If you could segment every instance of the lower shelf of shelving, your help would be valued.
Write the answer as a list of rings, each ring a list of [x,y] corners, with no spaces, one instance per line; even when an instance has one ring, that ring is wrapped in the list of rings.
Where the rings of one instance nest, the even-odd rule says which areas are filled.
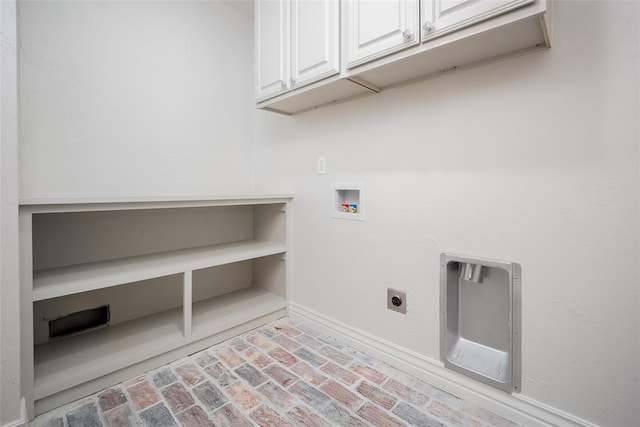
[[[128,322],[100,329],[61,340],[36,346],[34,350],[35,368],[34,377],[34,399],[38,400],[135,364],[172,350],[285,308],[287,304],[285,299],[261,289],[251,287],[195,303],[192,307],[193,333],[185,338],[182,332],[182,307],[162,312]]]

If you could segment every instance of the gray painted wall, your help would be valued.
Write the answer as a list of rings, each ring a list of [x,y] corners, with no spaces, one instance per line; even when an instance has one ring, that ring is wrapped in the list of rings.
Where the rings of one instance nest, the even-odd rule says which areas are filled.
[[[253,187],[251,140],[252,136],[253,27],[251,10],[220,1],[154,1],[132,2],[108,1],[72,2],[64,1],[26,1],[20,3],[19,34],[21,39],[20,74],[22,140],[21,172],[23,196],[55,195],[190,194],[221,194],[251,192]]]
[[[17,215],[18,177],[17,77],[16,38],[16,5],[14,0],[0,1],[0,30],[2,42],[0,44],[0,107],[1,111],[0,132],[0,426],[20,420],[20,346],[19,328],[15,327],[20,323],[19,311],[18,262],[18,219]]]
[[[639,215],[639,13],[638,2],[553,1],[554,40],[550,50],[449,75],[382,94],[292,117],[256,112],[257,191],[293,192],[293,301],[342,322],[437,360],[439,356],[439,253],[450,252],[513,261],[522,264],[523,395],[598,424],[628,426],[640,419],[639,271],[638,267]],[[332,183],[365,183],[365,222],[331,219]],[[386,287],[408,291],[408,313],[405,317],[386,309]],[[316,175],[317,157],[326,155],[328,175]]]

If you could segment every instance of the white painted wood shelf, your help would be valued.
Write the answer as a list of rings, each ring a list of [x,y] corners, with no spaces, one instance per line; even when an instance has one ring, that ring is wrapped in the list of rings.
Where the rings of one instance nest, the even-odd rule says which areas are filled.
[[[286,315],[288,307],[288,240],[290,195],[258,195],[216,197],[88,198],[22,199],[20,209],[21,283],[21,348],[23,363],[21,375],[29,418],[113,385],[129,377],[140,374]],[[71,315],[81,319],[84,311],[107,306],[107,322],[97,327],[90,323],[82,323],[60,337],[51,332],[51,321]]]
[[[262,316],[286,308],[287,304],[285,299],[263,290],[254,288],[247,288],[238,291],[201,301],[194,304],[192,317],[193,327],[192,339],[200,339],[215,333],[223,331],[242,323],[247,319]]]
[[[246,260],[287,252],[286,246],[280,243],[265,241],[246,240],[242,241],[138,256],[34,271],[33,284],[33,300],[38,301],[154,278]]]
[[[181,206],[209,206],[250,205],[290,200],[294,197],[291,193],[264,194],[232,194],[220,196],[216,195],[178,195],[166,196],[156,195],[152,196],[138,195],[114,196],[69,196],[51,197],[26,196],[20,197],[19,202],[20,207],[42,213],[62,211],[66,212],[100,210],[104,209],[115,210],[115,204],[125,209],[136,209],[140,207],[145,207],[155,209],[164,207]]]
[[[260,289],[248,288],[202,301],[193,305],[195,332],[190,336],[184,338],[182,330],[182,311],[181,307],[64,339],[36,346],[34,355],[35,367],[34,395],[37,400],[134,364],[160,354],[225,330],[242,323],[247,319],[266,315],[286,308],[287,303],[285,299]]]

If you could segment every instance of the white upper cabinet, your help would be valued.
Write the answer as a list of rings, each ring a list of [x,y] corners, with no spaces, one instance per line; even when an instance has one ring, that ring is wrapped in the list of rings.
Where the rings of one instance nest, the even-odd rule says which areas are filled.
[[[347,23],[348,67],[350,68],[417,44],[419,43],[419,5],[418,0],[351,0],[346,2]]]
[[[400,85],[418,81],[464,67],[474,67],[493,60],[549,48],[551,44],[548,24],[551,0],[255,0],[257,89],[257,108],[285,114],[296,114],[375,93]]]
[[[339,0],[291,0],[291,69],[292,77],[290,83],[292,89],[320,79],[339,73]]]
[[[339,0],[256,0],[256,26],[257,100],[264,100],[328,76],[339,73]]]
[[[257,99],[264,99],[287,91],[290,78],[289,48],[290,44],[290,5],[289,0],[258,0],[256,4],[255,14],[256,36],[256,53]]]
[[[421,0],[422,40],[425,41],[487,19],[500,14],[533,2],[535,0]]]

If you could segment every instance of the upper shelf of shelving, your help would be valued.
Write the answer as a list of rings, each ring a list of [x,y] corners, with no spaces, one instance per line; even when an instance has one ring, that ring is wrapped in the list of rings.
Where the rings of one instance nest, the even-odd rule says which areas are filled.
[[[123,258],[41,270],[34,271],[33,286],[33,301],[37,301],[149,279],[200,269],[238,262],[286,252],[286,245],[276,242],[251,240],[236,242]]]
[[[81,211],[119,210],[158,208],[187,207],[224,206],[235,205],[252,205],[276,203],[289,201],[293,198],[293,194],[240,194],[238,195],[201,195],[179,196],[138,196],[64,197],[20,197],[19,204],[21,209],[34,213],[76,212]]]

